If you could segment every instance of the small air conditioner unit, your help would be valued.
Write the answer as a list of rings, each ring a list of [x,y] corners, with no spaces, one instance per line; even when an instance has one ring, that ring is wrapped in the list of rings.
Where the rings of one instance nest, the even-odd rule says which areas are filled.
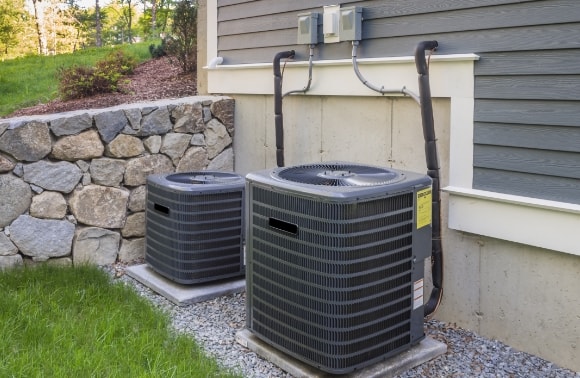
[[[249,219],[246,254],[247,266],[247,328],[258,337],[276,348],[308,364],[333,374],[344,374],[391,357],[409,348],[424,338],[423,288],[424,262],[431,253],[431,179],[426,175],[358,164],[332,162],[289,167],[251,173],[246,175]]]
[[[147,180],[146,233],[146,263],[154,270],[172,281],[183,284],[190,284],[206,282],[244,275],[245,269],[243,250],[245,179],[233,173],[202,171],[148,176]]]

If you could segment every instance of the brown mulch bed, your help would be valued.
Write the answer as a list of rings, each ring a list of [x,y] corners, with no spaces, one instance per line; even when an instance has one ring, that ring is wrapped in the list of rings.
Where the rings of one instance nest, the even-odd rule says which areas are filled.
[[[162,57],[144,62],[135,69],[134,73],[127,77],[129,83],[123,84],[120,92],[98,95],[66,101],[57,100],[18,110],[5,118],[30,115],[49,114],[84,109],[104,108],[121,104],[170,98],[176,98],[197,95],[197,89],[195,76],[191,74],[184,75],[176,62],[168,57]]]

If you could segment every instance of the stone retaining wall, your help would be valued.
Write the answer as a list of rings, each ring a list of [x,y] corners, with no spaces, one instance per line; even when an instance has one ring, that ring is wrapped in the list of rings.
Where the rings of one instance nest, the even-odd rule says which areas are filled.
[[[127,262],[144,257],[146,177],[150,174],[207,170],[233,171],[234,158],[232,144],[234,129],[234,100],[229,97],[194,97],[126,105],[96,110],[79,111],[43,116],[0,119],[0,269],[25,263],[45,261],[67,264],[94,263],[102,265],[120,261]]]

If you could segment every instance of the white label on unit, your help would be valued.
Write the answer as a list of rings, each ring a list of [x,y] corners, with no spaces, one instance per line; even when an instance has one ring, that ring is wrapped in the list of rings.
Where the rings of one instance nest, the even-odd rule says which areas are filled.
[[[413,309],[417,309],[423,305],[423,297],[424,281],[425,280],[421,279],[414,282],[414,296]]]

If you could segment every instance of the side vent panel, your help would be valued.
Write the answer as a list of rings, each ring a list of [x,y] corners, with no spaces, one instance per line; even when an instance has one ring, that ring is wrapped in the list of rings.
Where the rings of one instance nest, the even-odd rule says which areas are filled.
[[[283,351],[322,370],[337,374],[347,373],[401,352],[423,338],[421,307],[414,300],[414,283],[422,278],[423,259],[430,254],[430,226],[416,229],[416,190],[430,188],[430,178],[398,171],[380,178],[374,173],[371,181],[355,177],[359,166],[330,165],[323,169],[322,183],[330,177],[332,184],[305,184],[304,173],[298,175],[302,182],[297,183],[284,179],[283,170],[253,173],[247,176],[249,200],[248,270],[247,279],[248,328],[260,338]],[[336,175],[348,177],[349,186],[334,179]],[[287,168],[295,175],[297,171],[308,170],[308,166]],[[361,170],[372,171],[371,167],[360,166]]]
[[[244,203],[245,181],[241,176],[231,173],[198,171],[196,172],[149,176],[147,180],[146,235],[146,261],[151,268],[172,281],[183,284],[194,284],[243,275],[245,271],[243,253]]]

